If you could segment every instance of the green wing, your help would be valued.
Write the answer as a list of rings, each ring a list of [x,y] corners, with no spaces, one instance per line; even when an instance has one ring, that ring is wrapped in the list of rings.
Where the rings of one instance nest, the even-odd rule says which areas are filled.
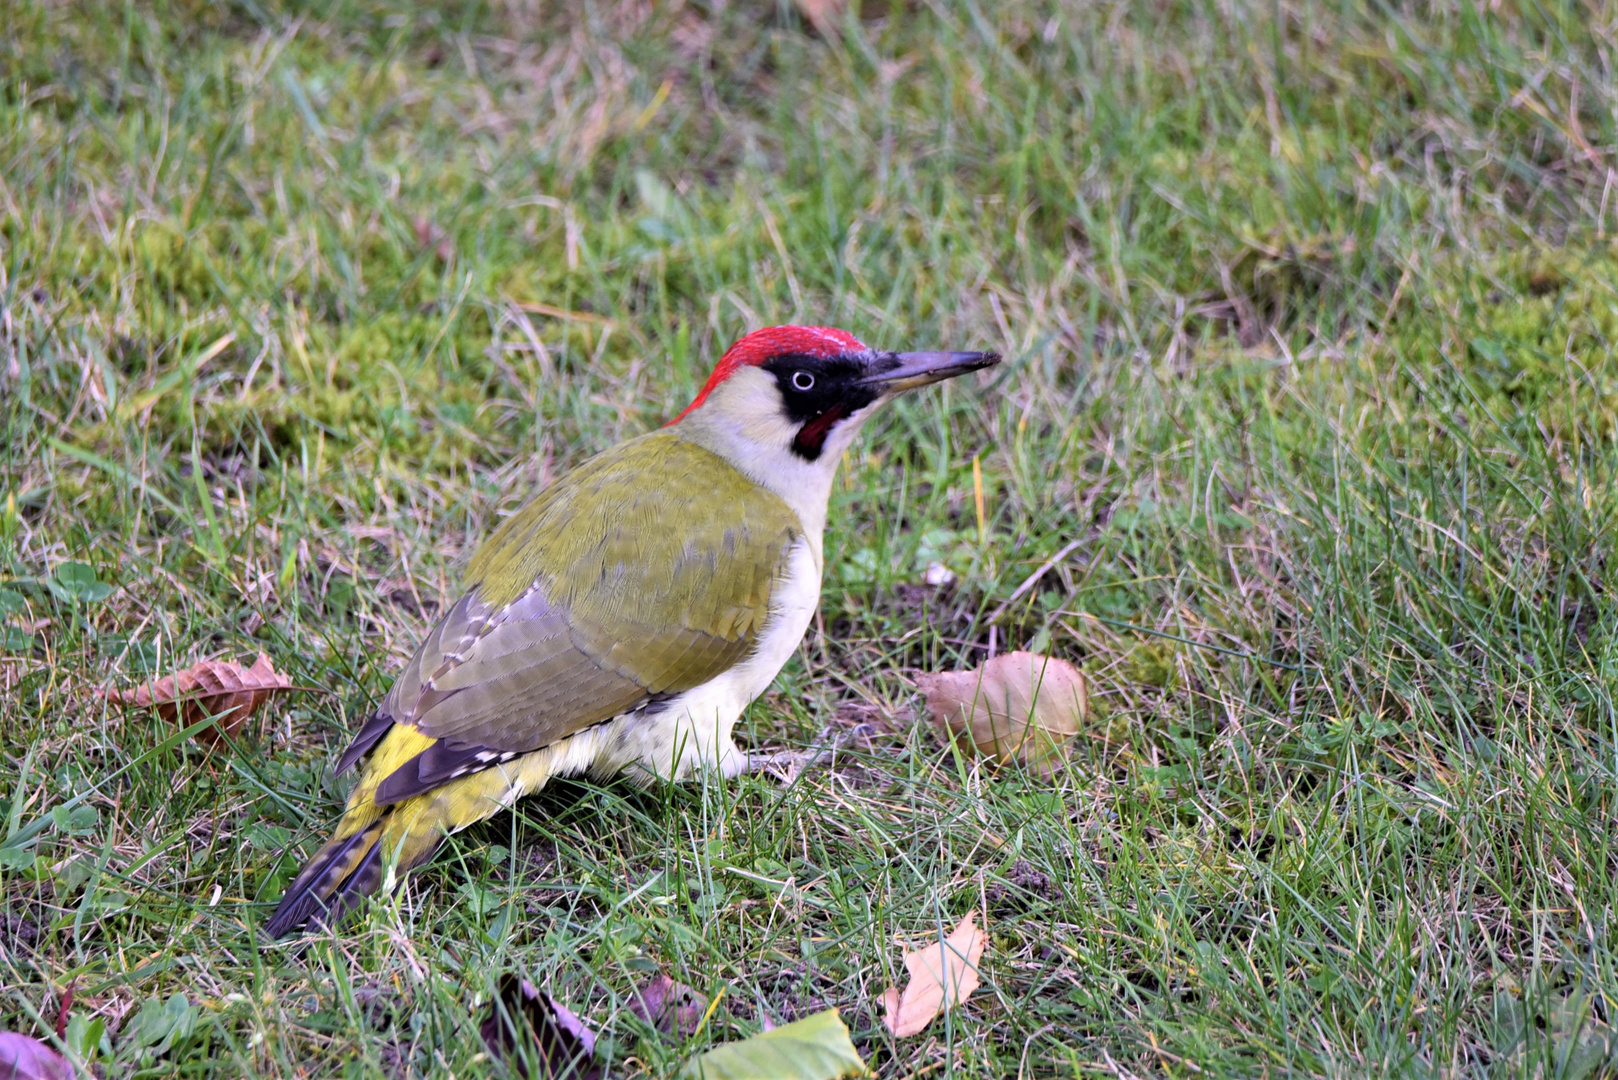
[[[568,474],[508,520],[476,553],[467,569],[468,590],[429,634],[338,767],[366,752],[396,723],[439,741],[381,782],[375,800],[384,805],[553,742],[654,700],[699,686],[741,660],[753,646],[768,614],[772,589],[802,526],[790,508],[709,451],[663,431],[618,445]]]

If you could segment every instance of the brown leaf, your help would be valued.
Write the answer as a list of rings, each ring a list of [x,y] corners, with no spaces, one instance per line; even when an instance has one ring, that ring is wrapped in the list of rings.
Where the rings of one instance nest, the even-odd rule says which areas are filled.
[[[678,1033],[683,1036],[693,1035],[700,1026],[709,1006],[709,999],[686,985],[675,982],[666,975],[659,972],[636,990],[629,1006],[629,1012],[666,1034]]]
[[[479,1030],[491,1055],[500,1060],[510,1060],[521,1077],[531,1077],[530,1064],[538,1067],[537,1077],[577,1080],[601,1080],[602,1069],[593,1062],[596,1034],[575,1014],[522,977],[509,973],[501,976],[496,996]],[[520,1045],[526,1052],[517,1052]]]
[[[66,1059],[36,1038],[12,1032],[0,1032],[0,1080],[74,1080],[75,1071]]]
[[[177,673],[128,690],[108,690],[107,697],[122,704],[156,708],[159,715],[183,728],[191,726],[211,716],[218,717],[217,725],[200,730],[195,737],[210,745],[217,745],[226,736],[234,736],[256,710],[274,695],[297,689],[285,675],[276,671],[267,655],[261,653],[250,668],[228,661],[203,661]]]
[[[968,914],[948,936],[906,955],[905,964],[911,978],[902,993],[897,987],[890,987],[883,996],[886,1013],[884,1023],[896,1037],[906,1037],[924,1031],[940,1013],[964,1001],[979,986],[979,964],[987,936],[975,923],[975,914]]]
[[[974,671],[917,675],[916,679],[932,719],[948,739],[955,739],[970,756],[973,752],[1005,762],[1013,759],[1036,767],[1048,777],[1061,764],[1088,708],[1088,689],[1085,675],[1065,660],[1019,651],[998,656]]]

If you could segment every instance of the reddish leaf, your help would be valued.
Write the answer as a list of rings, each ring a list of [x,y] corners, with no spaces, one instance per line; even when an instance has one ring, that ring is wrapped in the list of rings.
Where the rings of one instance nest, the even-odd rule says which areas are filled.
[[[75,1071],[64,1057],[35,1038],[17,1033],[3,1032],[0,1036],[0,1080],[75,1080]]]
[[[694,1034],[700,1026],[710,1004],[709,999],[688,986],[674,981],[660,972],[637,989],[629,1005],[629,1012],[666,1034],[677,1033],[685,1037]]]
[[[578,1016],[518,975],[507,973],[500,978],[498,991],[481,1026],[481,1035],[492,1056],[511,1062],[520,1075],[538,1080],[601,1080],[601,1068],[592,1061],[597,1036]],[[530,1063],[540,1068],[536,1077],[528,1071]],[[526,1053],[518,1052],[518,1046],[524,1046]]]
[[[276,671],[267,655],[261,653],[250,668],[228,661],[203,661],[177,673],[128,690],[109,690],[106,697],[123,704],[155,708],[164,719],[189,727],[211,716],[219,717],[216,725],[199,731],[196,738],[215,746],[227,735],[235,735],[255,711],[274,695],[296,689],[286,676]]]

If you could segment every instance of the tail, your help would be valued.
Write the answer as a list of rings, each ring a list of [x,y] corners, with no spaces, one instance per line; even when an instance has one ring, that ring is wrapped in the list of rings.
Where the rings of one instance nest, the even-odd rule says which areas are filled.
[[[390,870],[399,874],[428,860],[450,824],[431,800],[415,799],[380,807],[375,800],[376,787],[384,777],[401,763],[433,744],[433,740],[407,728],[388,723],[377,725],[373,719],[359,734],[354,745],[372,754],[365,764],[332,839],[312,857],[289,886],[265,930],[273,937],[284,937],[311,925],[336,927],[359,907],[365,898],[381,889]],[[353,762],[345,753],[340,772]]]
[[[313,920],[334,925],[355,906],[361,897],[374,891],[380,880],[380,837],[383,824],[379,821],[346,837],[340,836],[327,843],[303,868],[288,888],[266,928],[271,936],[279,938],[301,929]]]
[[[408,760],[434,741],[397,726],[367,762],[333,838],[300,870],[265,928],[272,937],[283,937],[311,925],[336,927],[373,893],[390,890],[397,877],[427,861],[447,834],[489,817],[524,793],[541,787],[550,774],[553,748],[548,747],[510,762],[456,778],[431,789],[378,807],[377,789],[401,759]]]
[[[280,938],[310,926],[338,927],[369,896],[378,891],[390,869],[399,874],[428,860],[444,835],[436,823],[420,822],[425,828],[407,829],[392,858],[390,834],[397,832],[396,812],[389,812],[349,835],[340,834],[325,845],[304,867],[287,889],[265,929],[270,936]]]

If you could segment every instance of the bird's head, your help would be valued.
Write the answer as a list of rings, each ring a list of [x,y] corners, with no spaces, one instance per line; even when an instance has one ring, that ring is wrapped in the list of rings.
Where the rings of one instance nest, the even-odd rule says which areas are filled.
[[[700,393],[673,423],[720,438],[734,450],[726,456],[757,455],[757,466],[768,470],[773,462],[790,471],[830,471],[870,414],[899,393],[999,363],[999,354],[980,352],[885,352],[868,347],[846,331],[826,327],[782,326],[755,331],[737,341],[721,358]]]

